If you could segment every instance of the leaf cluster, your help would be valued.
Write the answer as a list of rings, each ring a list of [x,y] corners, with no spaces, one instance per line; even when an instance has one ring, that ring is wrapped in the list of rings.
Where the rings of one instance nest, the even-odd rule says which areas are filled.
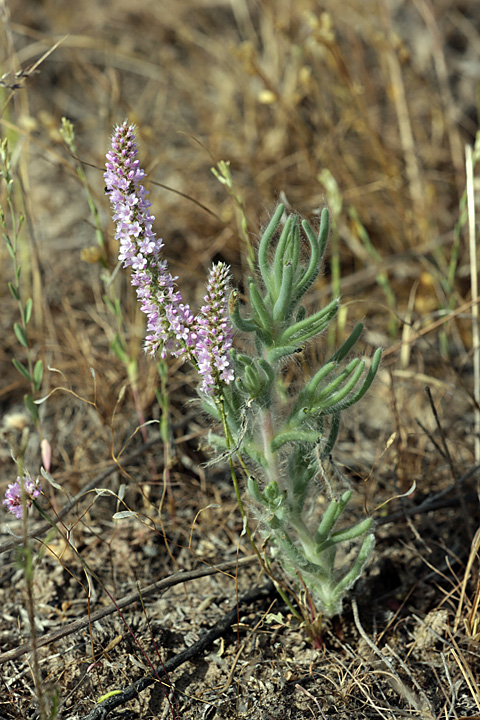
[[[271,409],[276,399],[278,373],[283,363],[303,349],[305,343],[323,333],[337,314],[340,299],[335,299],[313,314],[307,315],[302,300],[318,276],[327,242],[329,226],[329,216],[327,208],[322,211],[318,234],[305,219],[300,223],[296,215],[290,214],[279,231],[285,208],[279,204],[262,237],[258,252],[259,276],[248,280],[250,307],[250,315],[246,317],[241,313],[238,291],[233,291],[230,300],[230,310],[233,323],[238,330],[253,337],[257,355],[255,359],[235,351],[232,355],[236,375],[235,387],[225,393],[227,418],[234,438],[240,429],[237,419],[245,408]],[[342,368],[341,364],[358,340],[364,327],[359,323],[342,346],[313,376],[303,387],[286,418],[271,439],[271,451],[276,452],[287,443],[298,442],[314,446],[325,433],[324,418],[330,415],[330,433],[328,439],[324,440],[323,454],[328,455],[333,447],[338,433],[340,412],[359,401],[368,390],[376,374],[381,358],[381,349],[376,351],[368,369],[365,360],[355,358]],[[301,229],[308,241],[310,253],[308,263],[302,264],[300,251]]]

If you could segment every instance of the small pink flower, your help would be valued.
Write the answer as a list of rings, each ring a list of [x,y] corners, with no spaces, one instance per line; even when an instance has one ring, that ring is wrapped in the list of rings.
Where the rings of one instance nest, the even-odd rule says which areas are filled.
[[[22,490],[22,479],[18,476],[16,481],[8,485],[3,503],[7,510],[18,518],[23,517]],[[25,507],[31,507],[33,499],[40,495],[41,489],[39,478],[33,480],[26,474],[23,479],[23,486],[25,497]]]

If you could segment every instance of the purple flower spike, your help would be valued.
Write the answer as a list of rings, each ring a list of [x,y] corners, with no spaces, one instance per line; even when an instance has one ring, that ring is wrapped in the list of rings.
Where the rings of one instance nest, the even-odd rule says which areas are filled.
[[[158,350],[163,358],[168,350],[177,355],[190,355],[195,336],[192,325],[194,318],[188,306],[183,304],[181,295],[174,287],[175,278],[168,272],[166,262],[159,257],[164,242],[156,237],[152,228],[155,217],[148,212],[151,204],[147,198],[147,192],[140,182],[146,175],[139,165],[134,127],[125,123],[116,127],[112,140],[111,150],[107,154],[106,170],[104,177],[113,210],[113,218],[116,223],[116,239],[120,242],[119,258],[125,267],[132,267],[132,283],[136,288],[137,296],[141,304],[141,309],[147,316],[146,348],[153,356]]]
[[[204,298],[206,304],[201,308],[201,312],[197,318],[198,336],[194,351],[198,364],[198,370],[202,378],[201,391],[213,396],[215,390],[221,383],[228,384],[232,382],[234,378],[233,368],[230,358],[230,351],[232,346],[233,330],[229,317],[228,304],[229,267],[221,262],[211,268],[207,284],[207,293]]]
[[[202,380],[201,391],[213,396],[220,385],[232,382],[234,375],[229,357],[233,332],[229,319],[227,294],[230,268],[221,263],[211,268],[204,305],[196,318],[188,305],[184,304],[180,292],[175,289],[175,278],[168,272],[166,261],[162,259],[160,253],[163,247],[163,241],[156,238],[153,228],[154,217],[148,212],[151,205],[147,198],[147,192],[140,182],[146,175],[139,165],[134,127],[124,122],[121,126],[117,126],[113,135],[111,149],[107,154],[106,171],[104,175],[106,187],[113,209],[113,218],[116,223],[116,239],[120,242],[119,258],[125,267],[132,268],[132,284],[136,289],[137,297],[147,318],[147,327],[145,343],[146,350],[153,355],[158,352],[163,359],[169,351],[173,356],[182,356],[190,361],[198,370]]]
[[[8,485],[3,503],[7,510],[20,519],[23,515],[22,492],[22,479],[18,476],[16,481]],[[33,499],[40,495],[41,489],[39,482],[39,478],[33,480],[26,474],[23,479],[23,485],[25,497],[25,503],[26,507],[31,507]]]

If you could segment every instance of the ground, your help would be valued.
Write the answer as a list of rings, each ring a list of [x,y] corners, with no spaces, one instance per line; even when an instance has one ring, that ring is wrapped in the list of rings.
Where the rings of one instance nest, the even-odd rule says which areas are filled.
[[[475,377],[475,276],[465,208],[465,148],[476,141],[480,10],[474,0],[402,2],[249,0],[77,3],[12,1],[2,4],[2,137],[8,139],[12,162],[14,227],[24,215],[17,249],[22,300],[33,299],[26,352],[14,330],[20,312],[6,284],[14,281],[13,259],[4,244],[1,248],[1,493],[16,477],[15,459],[36,476],[47,465],[55,486],[45,480],[41,507],[61,530],[63,538],[32,508],[26,525],[4,512],[0,518],[0,681],[0,720],[40,718],[39,695],[49,716],[69,720],[182,718],[238,720],[478,718],[480,714],[478,631],[478,382]],[[271,558],[258,529],[255,535],[263,566],[247,541],[226,462],[210,463],[209,421],[196,401],[194,371],[172,358],[166,376],[142,350],[144,326],[126,271],[116,268],[117,249],[101,172],[113,127],[127,118],[136,125],[159,237],[188,302],[199,305],[208,268],[213,261],[227,261],[239,290],[247,271],[245,231],[254,246],[279,199],[315,224],[324,205],[333,218],[326,261],[309,299],[314,310],[341,293],[343,309],[331,333],[307,348],[288,372],[297,383],[338,347],[359,320],[366,324],[357,354],[371,357],[376,347],[383,347],[382,366],[366,398],[344,413],[330,473],[334,493],[352,487],[351,520],[372,515],[376,536],[374,556],[337,617],[322,619]],[[11,361],[29,359],[44,365],[37,428],[26,411],[23,397],[32,390]],[[222,160],[230,162],[231,192],[210,171]],[[62,116],[73,122],[76,143],[67,149],[59,131]],[[12,216],[3,179],[1,197],[7,232],[12,238]],[[257,510],[249,507],[250,526],[257,526]],[[319,512],[328,490],[319,485]],[[478,195],[478,178],[468,186]]]

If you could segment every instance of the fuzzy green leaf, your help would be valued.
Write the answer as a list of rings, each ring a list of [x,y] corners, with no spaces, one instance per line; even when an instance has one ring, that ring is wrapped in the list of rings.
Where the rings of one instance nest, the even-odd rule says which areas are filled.
[[[363,372],[365,364],[364,361],[358,362],[358,358],[355,364],[357,366],[350,379],[345,384],[345,385],[332,395],[323,399],[316,401],[315,408],[323,412],[328,409],[332,409],[335,405],[339,409],[343,409],[342,402],[350,393],[358,382]]]
[[[337,363],[341,362],[356,343],[364,329],[363,323],[358,323],[348,338],[340,348],[334,354],[330,359],[332,361]]]
[[[369,534],[364,540],[356,560],[353,566],[337,585],[336,590],[338,597],[342,598],[345,594],[353,585],[360,576],[374,548],[375,542],[375,538],[373,534]]]
[[[311,443],[316,444],[319,439],[318,433],[314,431],[310,431],[298,429],[293,429],[282,432],[275,436],[271,442],[271,448],[272,452],[277,452],[284,444],[291,442]]]
[[[258,263],[260,272],[268,290],[268,284],[270,280],[270,272],[268,260],[268,252],[271,241],[277,229],[284,211],[284,207],[281,203],[276,209],[274,214],[262,236],[258,252]]]
[[[340,424],[340,412],[333,412],[330,425],[329,436],[327,441],[322,449],[321,454],[322,457],[328,457],[331,453],[335,444],[338,435]]]
[[[367,518],[352,527],[341,530],[334,533],[331,536],[332,541],[336,544],[340,542],[350,541],[358,537],[363,534],[371,528],[372,524],[372,518]]]
[[[278,292],[281,285],[284,266],[286,261],[285,254],[289,244],[292,239],[293,228],[297,221],[295,217],[291,215],[289,215],[284,226],[276,247],[273,266],[273,278],[274,280],[273,287],[268,287],[270,297],[274,302],[278,296]]]
[[[268,351],[267,355],[267,359],[270,365],[274,366],[283,358],[293,354],[297,353],[303,349],[300,343],[297,345],[289,345],[281,347],[274,347]]]
[[[362,373],[365,363],[360,362],[359,358],[354,358],[342,372],[315,396],[314,400],[314,404],[319,407],[327,407],[326,401],[333,396],[334,393],[337,389],[358,367],[360,364],[360,374]]]
[[[250,278],[249,285],[250,299],[252,311],[256,322],[263,330],[270,334],[272,327],[272,321],[267,309],[253,280]]]
[[[274,322],[285,321],[290,313],[292,302],[292,285],[294,269],[290,261],[283,268],[283,273],[279,295],[273,309],[273,318]]]
[[[336,362],[330,361],[320,368],[308,382],[303,390],[300,392],[298,400],[294,408],[292,415],[296,412],[296,408],[305,405],[310,405],[313,401],[314,393],[319,383],[336,367]]]
[[[356,393],[346,400],[344,404],[342,404],[342,409],[349,407],[358,402],[365,394],[371,385],[375,377],[381,360],[382,352],[382,348],[378,348],[375,352],[368,372],[362,385]]]
[[[346,491],[339,500],[332,500],[324,514],[315,536],[316,551],[319,552],[319,546],[327,539],[331,532],[333,527],[337,521],[352,496],[352,491]]]
[[[335,315],[338,309],[339,303],[339,299],[334,299],[324,308],[313,315],[307,317],[300,321],[293,324],[284,331],[276,343],[279,345],[289,343],[294,339],[296,342],[297,338],[307,339],[320,332],[317,328],[325,328]]]
[[[242,332],[246,332],[248,333],[257,331],[258,325],[251,319],[245,319],[241,317],[239,309],[239,300],[238,291],[233,290],[229,299],[229,311],[231,319],[235,327]]]

